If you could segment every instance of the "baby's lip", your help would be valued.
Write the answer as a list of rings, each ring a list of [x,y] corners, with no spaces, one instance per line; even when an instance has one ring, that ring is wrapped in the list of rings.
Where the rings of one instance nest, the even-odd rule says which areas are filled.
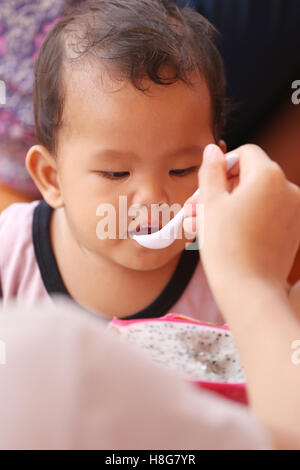
[[[131,232],[135,232],[138,235],[144,235],[154,233],[160,230],[161,230],[162,226],[161,224],[154,225],[148,224],[139,224],[132,230],[131,231]]]

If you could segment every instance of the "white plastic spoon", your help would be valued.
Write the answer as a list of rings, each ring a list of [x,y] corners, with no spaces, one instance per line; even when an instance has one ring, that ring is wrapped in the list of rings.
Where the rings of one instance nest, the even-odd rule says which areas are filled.
[[[162,229],[158,231],[151,234],[141,235],[133,235],[132,238],[136,241],[142,246],[151,249],[163,249],[169,246],[173,243],[176,238],[176,235],[181,222],[183,221],[184,215],[184,208],[182,208]],[[238,156],[234,155],[229,155],[226,159],[226,171],[228,172],[235,164],[239,160]],[[198,188],[192,196],[196,195],[199,191]]]

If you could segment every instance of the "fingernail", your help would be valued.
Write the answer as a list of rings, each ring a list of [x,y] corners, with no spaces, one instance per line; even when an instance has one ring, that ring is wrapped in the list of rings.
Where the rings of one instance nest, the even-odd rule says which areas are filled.
[[[206,146],[206,147],[203,154],[203,160],[206,162],[210,162],[215,161],[218,153],[219,149],[215,144],[210,144]]]

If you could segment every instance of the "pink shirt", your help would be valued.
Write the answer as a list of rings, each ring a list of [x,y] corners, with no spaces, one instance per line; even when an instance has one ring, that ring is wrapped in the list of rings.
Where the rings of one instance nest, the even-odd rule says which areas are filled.
[[[53,303],[53,294],[59,293],[71,297],[62,281],[51,246],[49,230],[49,223],[53,209],[44,201],[37,200],[30,203],[14,203],[0,214],[0,271],[3,301],[5,307],[12,299],[24,306],[32,304],[38,300],[45,300],[49,305]],[[161,316],[167,313],[181,313],[208,322],[223,324],[224,320],[212,296],[197,250],[184,250],[180,261],[169,283],[154,302],[143,310],[125,318],[145,318]]]

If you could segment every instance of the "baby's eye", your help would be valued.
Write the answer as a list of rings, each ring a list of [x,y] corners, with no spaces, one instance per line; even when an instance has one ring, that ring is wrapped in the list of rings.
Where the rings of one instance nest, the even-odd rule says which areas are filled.
[[[171,170],[170,173],[177,176],[185,176],[185,175],[193,172],[197,170],[199,168],[195,166],[196,167],[192,167],[185,169],[181,169]]]
[[[100,174],[106,178],[110,179],[114,179],[114,180],[123,178],[128,175],[129,175],[129,172],[107,172],[101,171]]]

